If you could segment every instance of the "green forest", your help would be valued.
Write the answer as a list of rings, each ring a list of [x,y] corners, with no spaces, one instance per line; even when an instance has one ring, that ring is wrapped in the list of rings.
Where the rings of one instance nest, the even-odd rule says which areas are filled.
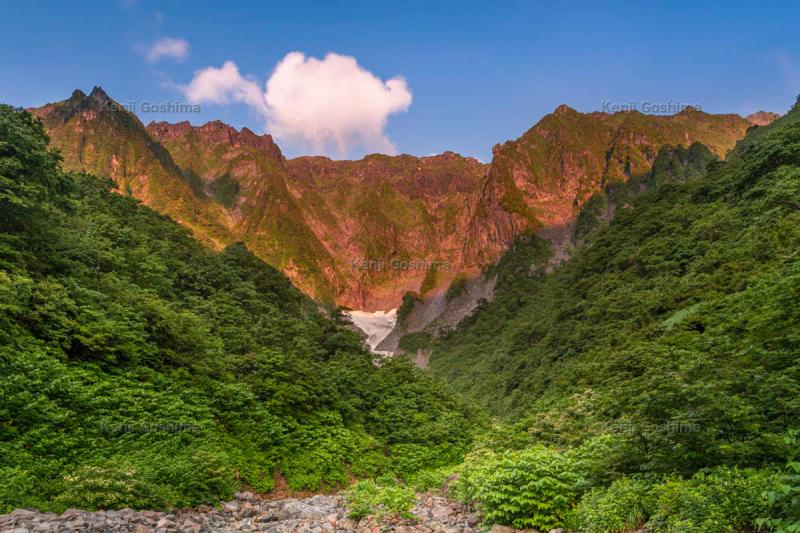
[[[26,507],[57,512],[67,509],[170,508],[219,503],[243,488],[264,494],[281,485],[293,490],[332,491],[345,488],[356,516],[389,511],[408,517],[415,490],[446,490],[447,495],[472,505],[485,525],[611,533],[646,527],[656,532],[800,531],[800,104],[770,126],[755,127],[723,162],[702,145],[662,148],[650,173],[623,185],[611,184],[587,202],[577,222],[576,246],[570,259],[551,269],[551,245],[532,234],[520,235],[509,252],[485,274],[497,277],[495,296],[453,330],[435,340],[424,334],[405,341],[414,348],[431,345],[430,368],[423,372],[402,356],[376,362],[338,308],[317,304],[239,243],[215,253],[193,239],[188,229],[114,190],[111,180],[63,171],[39,120],[23,110],[2,105],[0,117],[0,513]],[[613,220],[601,216],[615,205]]]
[[[467,460],[467,497],[482,502],[497,522],[524,527],[553,527],[567,523],[586,531],[618,531],[646,524],[658,531],[715,531],[767,527],[783,531],[800,531],[800,469],[797,430],[800,425],[800,104],[770,126],[754,129],[722,163],[700,147],[662,150],[650,175],[631,185],[642,194],[616,189],[591,200],[577,223],[588,242],[551,273],[547,273],[548,243],[533,236],[521,236],[492,273],[499,276],[495,298],[434,345],[430,364],[434,374],[486,406],[502,424],[480,455]],[[561,497],[560,511],[542,504],[548,493],[522,490],[537,480],[540,463],[551,463],[557,484],[546,489]],[[591,211],[618,197],[625,198],[611,223],[603,227]]]

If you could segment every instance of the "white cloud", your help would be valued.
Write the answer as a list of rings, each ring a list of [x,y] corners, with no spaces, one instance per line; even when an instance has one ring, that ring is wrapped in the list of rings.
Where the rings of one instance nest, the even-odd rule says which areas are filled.
[[[221,68],[208,67],[195,72],[192,80],[188,85],[180,87],[190,103],[212,103],[224,105],[234,103],[245,103],[262,115],[266,116],[267,110],[262,90],[259,82],[245,78],[240,74],[236,65],[231,61],[226,61]]]
[[[182,88],[188,100],[194,103],[245,103],[265,118],[267,130],[280,142],[297,150],[343,157],[351,156],[355,153],[373,152],[396,153],[396,148],[384,131],[389,115],[407,110],[412,100],[412,95],[403,77],[396,77],[384,81],[360,66],[353,57],[330,53],[322,59],[307,57],[298,51],[286,55],[274,69],[264,88],[257,82],[242,76],[233,62],[227,62],[220,68],[210,67],[196,72],[191,82]]]
[[[150,63],[155,62],[162,58],[167,57],[178,60],[183,60],[188,56],[189,50],[189,44],[185,39],[169,38],[164,38],[157,41],[152,45],[144,50],[145,60]]]
[[[404,78],[396,77],[385,82],[360,66],[353,57],[330,53],[324,59],[308,58],[300,52],[291,52],[278,64],[267,83],[266,100],[269,115],[268,128],[276,137],[294,144],[306,144],[317,153],[333,152],[343,157],[356,148],[395,154],[396,148],[384,132],[389,115],[407,110],[413,100]]]

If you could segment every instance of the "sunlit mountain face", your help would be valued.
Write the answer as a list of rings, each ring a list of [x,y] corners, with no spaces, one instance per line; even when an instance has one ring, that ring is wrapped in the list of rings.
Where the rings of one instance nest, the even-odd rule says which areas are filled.
[[[424,298],[444,293],[456,279],[476,278],[508,249],[516,236],[529,231],[568,234],[584,201],[605,187],[647,174],[661,146],[703,143],[722,158],[752,124],[738,115],[711,115],[688,108],[672,116],[645,115],[636,111],[581,113],[562,105],[518,139],[497,145],[489,165],[451,152],[427,157],[372,155],[353,161],[314,157],[285,158],[271,136],[236,129],[217,120],[200,126],[154,122],[144,126],[132,112],[97,88],[87,96],[78,90],[67,100],[32,110],[42,118],[54,145],[62,151],[66,168],[112,177],[120,193],[131,195],[189,227],[199,239],[218,249],[239,240],[265,261],[282,270],[300,287],[316,299],[366,311],[398,308],[405,293],[413,292]]]

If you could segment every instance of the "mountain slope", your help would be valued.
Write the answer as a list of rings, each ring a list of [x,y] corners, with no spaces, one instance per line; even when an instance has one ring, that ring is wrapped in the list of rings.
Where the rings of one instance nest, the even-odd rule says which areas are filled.
[[[322,301],[332,301],[345,285],[345,279],[331,254],[317,238],[305,220],[303,211],[289,192],[287,183],[290,179],[280,150],[269,135],[257,136],[246,128],[240,132],[216,120],[199,127],[193,127],[187,122],[172,125],[164,122],[148,124],[147,130],[174,158],[184,174],[200,182],[207,194],[224,207],[231,233],[239,240],[246,243],[254,253],[272,265],[284,271],[306,291]]]
[[[673,116],[645,115],[636,111],[615,113],[581,113],[562,105],[519,138],[495,147],[490,174],[499,189],[502,205],[521,219],[534,219],[547,228],[572,223],[578,208],[587,198],[607,184],[624,181],[647,173],[662,146],[688,146],[696,142],[704,143],[721,159],[743,137],[751,123],[737,115],[711,115],[688,108]]]
[[[197,190],[196,184],[185,178],[166,150],[151,138],[137,117],[107,96],[98,86],[88,96],[77,89],[68,100],[30,110],[41,118],[52,142],[62,153],[64,168],[71,171],[80,171],[111,178],[119,192],[136,197],[148,206],[168,215],[189,228],[202,240],[217,248],[232,242],[232,237],[226,225],[222,208]]]
[[[662,151],[655,173],[656,186],[619,211],[609,225],[590,237],[586,246],[550,274],[546,270],[550,245],[537,238],[520,239],[499,264],[495,298],[435,345],[430,360],[431,372],[473,395],[499,415],[519,420],[526,433],[548,443],[575,443],[606,433],[622,439],[620,469],[691,472],[715,464],[759,465],[762,461],[786,461],[782,433],[798,424],[800,389],[800,256],[800,105],[789,113],[769,126],[754,129],[723,162],[711,163],[707,174],[699,178],[696,163],[709,160],[701,148]]]
[[[770,124],[779,118],[780,118],[780,115],[776,113],[763,111],[759,111],[749,115],[745,118],[752,124],[758,126],[765,126]]]

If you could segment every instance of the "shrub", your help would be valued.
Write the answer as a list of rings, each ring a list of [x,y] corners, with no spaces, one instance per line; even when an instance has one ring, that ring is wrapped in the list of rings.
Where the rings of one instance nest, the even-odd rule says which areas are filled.
[[[649,511],[652,507],[651,482],[634,478],[621,478],[613,483],[607,488],[595,488],[584,496],[577,507],[570,516],[569,527],[586,533],[597,533],[626,531],[640,528],[646,522]]]
[[[630,464],[631,458],[635,457],[636,450],[632,445],[628,437],[618,433],[607,433],[587,439],[576,448],[570,452],[575,459],[581,466],[583,475],[589,486],[607,485],[616,479],[621,477],[623,472],[628,471],[632,468]]]
[[[785,471],[780,477],[776,487],[765,494],[771,508],[770,518],[761,518],[755,521],[759,526],[768,528],[778,533],[795,533],[800,532],[800,449],[798,445],[798,438],[800,431],[794,430],[788,433],[785,439],[792,452]]]
[[[437,468],[421,470],[409,477],[408,481],[409,485],[413,487],[415,491],[420,492],[438,491],[443,489],[445,485],[458,471],[458,467],[450,466]]]
[[[484,520],[489,524],[502,524],[520,528],[552,529],[563,525],[567,514],[577,501],[584,484],[575,460],[555,450],[541,446],[535,446],[528,449],[497,454],[483,450],[467,456],[462,473],[454,487],[454,495],[464,502],[477,504]]]
[[[448,288],[446,292],[446,299],[450,301],[460,296],[466,292],[467,288],[468,278],[465,274],[459,273],[453,280]]]
[[[131,465],[119,462],[102,465],[83,465],[64,477],[62,481],[64,488],[60,495],[55,498],[55,503],[62,508],[74,507],[93,511],[99,509],[113,509],[126,507],[141,508],[151,505],[164,506],[165,500],[158,501],[157,491],[155,487],[141,480],[135,468]]]
[[[415,354],[420,348],[424,348],[430,345],[431,339],[430,333],[426,332],[411,332],[413,333],[408,333],[402,336],[399,341],[399,348],[408,353]]]
[[[721,532],[729,532],[735,529],[746,529],[757,526],[757,520],[770,511],[766,493],[777,486],[778,478],[775,473],[767,470],[759,470],[719,467],[707,473],[702,471],[689,479],[674,479],[653,487],[655,506],[648,525],[654,532],[698,531],[710,533]]]
[[[451,450],[443,446],[430,446],[418,444],[397,444],[390,447],[387,468],[401,478],[405,479],[419,471],[457,462],[458,450]],[[453,456],[448,457],[452,452]]]
[[[350,518],[357,520],[366,516],[374,515],[380,518],[387,516],[397,516],[408,519],[413,519],[414,515],[410,512],[415,503],[415,494],[411,488],[385,480],[378,482],[371,480],[363,480],[356,483],[346,491],[345,496]]]
[[[292,454],[280,463],[281,472],[285,475],[290,488],[294,490],[319,490],[324,484],[333,485],[347,483],[346,465],[353,462],[359,447],[359,435],[343,427],[341,419],[337,413],[321,412],[313,424],[300,426],[291,433]]]
[[[422,300],[420,296],[412,291],[408,291],[403,295],[401,304],[397,311],[397,323],[404,327],[409,316],[417,302],[421,302]]]

